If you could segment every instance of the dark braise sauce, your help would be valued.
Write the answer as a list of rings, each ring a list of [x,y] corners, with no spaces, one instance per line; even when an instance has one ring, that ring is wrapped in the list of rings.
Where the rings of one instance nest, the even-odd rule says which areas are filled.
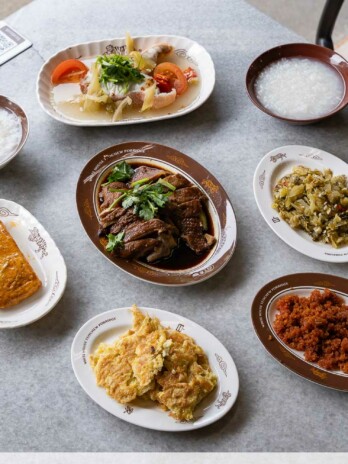
[[[171,271],[188,269],[197,266],[205,260],[211,252],[211,249],[203,253],[198,255],[187,246],[180,237],[178,240],[178,246],[175,248],[170,256],[151,263],[147,262],[146,258],[139,259],[138,261],[149,266],[165,270],[173,270]],[[207,219],[207,229],[205,233],[215,236],[214,229],[214,225],[210,214],[206,205],[203,205],[203,210]],[[160,169],[165,169],[154,164],[141,162],[143,163],[127,161],[127,164],[131,165],[134,170],[143,166],[154,167]],[[101,184],[107,181],[108,174],[103,177]],[[161,220],[160,208],[158,216]],[[171,171],[166,171],[170,174],[174,173]],[[190,182],[192,186],[196,185]]]

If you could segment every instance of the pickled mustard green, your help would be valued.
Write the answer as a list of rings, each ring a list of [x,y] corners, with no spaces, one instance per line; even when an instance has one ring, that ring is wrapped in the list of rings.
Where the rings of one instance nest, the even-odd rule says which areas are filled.
[[[295,166],[291,174],[282,177],[273,190],[273,202],[272,207],[278,211],[281,218],[287,222],[292,228],[301,229],[307,232],[313,240],[329,244],[336,248],[348,245],[348,184],[346,175],[333,176],[332,170],[312,170],[303,166]]]

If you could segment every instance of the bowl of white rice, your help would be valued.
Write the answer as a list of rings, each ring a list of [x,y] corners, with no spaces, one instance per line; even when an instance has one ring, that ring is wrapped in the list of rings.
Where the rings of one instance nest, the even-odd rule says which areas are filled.
[[[22,108],[17,104],[6,97],[0,95],[0,170],[18,154],[24,145],[27,139],[29,131],[29,125],[27,117]]]
[[[261,110],[271,116],[295,124],[308,124],[320,121],[341,111],[348,103],[348,62],[333,50],[317,45],[301,43],[296,43],[278,46],[265,52],[253,61],[248,70],[246,77],[246,86],[251,101]]]

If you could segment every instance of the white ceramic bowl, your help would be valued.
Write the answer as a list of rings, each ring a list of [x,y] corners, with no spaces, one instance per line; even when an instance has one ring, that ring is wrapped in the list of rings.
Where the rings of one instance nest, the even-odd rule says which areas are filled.
[[[4,109],[9,112],[15,114],[19,120],[21,124],[22,132],[21,138],[18,144],[13,151],[9,154],[3,155],[0,148],[0,170],[4,167],[20,152],[27,140],[29,133],[29,122],[27,116],[23,110],[18,104],[4,96],[0,95],[0,108]]]

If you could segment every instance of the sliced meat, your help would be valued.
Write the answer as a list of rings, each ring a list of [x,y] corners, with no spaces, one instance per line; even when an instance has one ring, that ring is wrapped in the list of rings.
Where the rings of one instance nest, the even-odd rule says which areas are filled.
[[[122,193],[118,192],[113,192],[109,190],[112,189],[123,189],[127,188],[125,184],[120,182],[113,182],[108,185],[103,187],[102,188],[99,194],[100,201],[102,202],[101,207],[100,205],[101,210],[107,209]]]
[[[127,228],[125,233],[124,240],[125,243],[136,240],[153,235],[157,235],[164,232],[169,230],[169,226],[163,221],[159,219],[151,219],[151,220],[139,222]]]
[[[126,189],[127,187],[127,186],[124,182],[120,182],[117,181],[113,182],[112,182],[106,186],[104,186],[113,189]]]
[[[179,204],[194,200],[200,200],[204,201],[208,198],[206,196],[198,187],[192,186],[193,187],[182,188],[175,191],[173,193],[170,197],[170,201],[176,204]]]
[[[180,222],[181,237],[186,243],[195,253],[200,254],[207,250],[211,247],[213,243],[209,234],[204,234],[202,226],[199,217],[192,217],[190,218],[183,218]],[[213,236],[214,242],[215,240]]]
[[[177,240],[171,233],[165,232],[158,235],[159,241],[160,239],[160,244],[155,247],[152,253],[147,256],[147,261],[151,263],[160,259],[165,258],[170,256],[174,248],[176,248],[178,244]]]
[[[125,213],[120,217],[118,218],[117,222],[114,223],[110,229],[110,233],[115,234],[115,235],[122,231],[128,226],[136,222],[139,222],[139,218],[133,211],[133,209],[127,209]]]
[[[168,176],[163,179],[178,189],[180,189],[184,187],[189,187],[191,184],[186,178],[179,174],[174,174]]]
[[[137,240],[129,242],[124,244],[124,246],[116,249],[116,255],[122,258],[129,259],[138,259],[145,256],[153,251],[155,247],[160,245],[161,241],[159,239],[151,238],[147,238],[145,239]]]
[[[100,214],[99,219],[102,229],[104,229],[110,226],[116,222],[119,218],[125,214],[127,210],[126,210],[120,206],[118,206],[110,212],[108,213],[103,214],[103,212]]]
[[[132,178],[131,182],[133,182],[147,178],[151,181],[155,181],[159,179],[159,178],[164,176],[168,173],[166,171],[155,168],[154,168],[147,166],[141,166],[135,170],[135,172]]]
[[[135,170],[132,180],[132,183],[146,178],[155,183],[160,177],[177,189],[170,193],[169,200],[163,209],[159,210],[159,217],[145,221],[135,214],[133,208],[125,209],[119,203],[112,211],[108,211],[109,206],[123,193],[109,191],[115,189],[126,189],[127,185],[118,181],[102,187],[99,196],[101,203],[100,221],[102,228],[99,233],[106,235],[110,232],[115,235],[124,231],[123,246],[116,249],[114,253],[118,256],[127,259],[137,259],[142,258],[152,263],[161,259],[170,257],[173,251],[178,245],[179,236],[187,246],[198,255],[210,249],[216,241],[215,237],[204,232],[201,215],[207,198],[200,188],[194,186],[183,176],[150,166],[141,166]]]
[[[175,208],[175,215],[176,215],[178,219],[193,217],[198,217],[203,210],[202,205],[200,200],[195,199],[178,205]]]

